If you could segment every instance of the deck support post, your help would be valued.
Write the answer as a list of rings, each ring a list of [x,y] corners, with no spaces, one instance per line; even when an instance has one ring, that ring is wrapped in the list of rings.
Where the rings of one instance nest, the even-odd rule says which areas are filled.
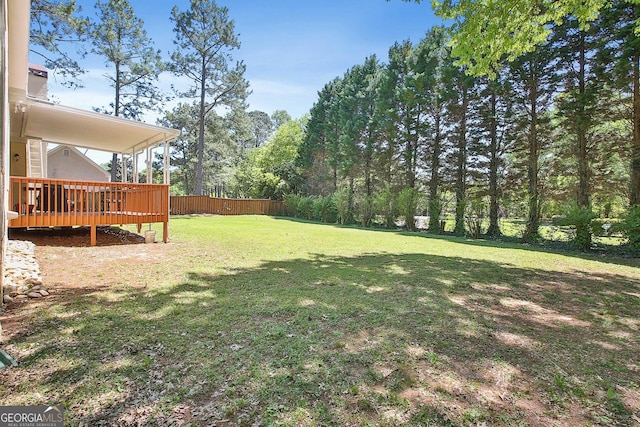
[[[152,184],[153,182],[152,165],[152,149],[149,147],[147,147],[146,152],[146,183],[148,184]]]
[[[132,152],[133,166],[133,183],[137,183],[136,184],[139,182],[138,177],[138,167],[137,163],[138,161],[138,157],[136,153],[134,152]]]
[[[90,245],[92,246],[96,246],[97,242],[97,226],[95,225],[91,225],[90,238]]]
[[[127,170],[127,158],[125,157],[125,153],[121,153],[122,161],[122,183],[126,183],[128,181]]]
[[[164,146],[164,154],[163,158],[164,162],[164,170],[163,183],[168,186],[170,186],[170,148],[168,140],[165,133]],[[167,243],[169,236],[169,215],[171,211],[170,200],[170,190],[168,190],[166,194],[167,198],[166,203],[167,221],[163,225],[163,242]]]

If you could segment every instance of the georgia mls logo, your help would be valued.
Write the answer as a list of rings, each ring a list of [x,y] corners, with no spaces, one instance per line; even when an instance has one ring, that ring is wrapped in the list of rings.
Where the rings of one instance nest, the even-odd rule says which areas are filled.
[[[63,427],[64,421],[64,408],[62,405],[48,406],[41,405],[37,406],[0,406],[0,427]]]

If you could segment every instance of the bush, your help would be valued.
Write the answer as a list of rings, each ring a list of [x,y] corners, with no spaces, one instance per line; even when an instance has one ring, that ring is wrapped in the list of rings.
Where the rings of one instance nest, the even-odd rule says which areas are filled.
[[[291,193],[292,194],[284,194],[283,198],[286,214],[294,217],[298,217],[298,207],[301,197],[300,195]]]
[[[355,209],[359,218],[362,227],[368,227],[373,219],[375,215],[373,197],[365,195],[363,195],[357,198]]]
[[[259,192],[258,197],[273,200],[277,200],[283,197],[281,190],[280,190],[282,186],[280,177],[277,176],[267,171],[261,178],[259,184]]]
[[[590,208],[581,208],[574,205],[567,213],[565,218],[561,223],[561,225],[568,225],[574,227],[575,234],[571,242],[579,249],[585,251],[589,251],[591,248],[594,225],[594,219],[597,217]]]
[[[419,202],[420,196],[417,190],[413,188],[404,188],[398,196],[398,210],[401,216],[404,218],[406,227],[410,231],[416,231],[415,216]]]
[[[395,228],[395,220],[397,216],[397,201],[389,185],[386,185],[384,189],[377,194],[374,201],[374,207],[377,213],[383,217],[384,223],[386,228]]]
[[[441,197],[439,195],[434,198],[429,200],[429,206],[428,204],[429,212],[429,223],[428,228],[429,232],[434,233],[444,233],[444,228],[441,223],[440,218],[441,217],[444,205],[443,205]]]
[[[634,205],[627,213],[622,216],[622,222],[617,227],[628,241],[627,244],[630,249],[635,252],[640,251],[640,205]]]
[[[472,201],[470,205],[466,216],[465,217],[465,221],[468,231],[470,235],[473,239],[479,239],[482,234],[482,224],[485,214],[485,206],[483,201],[477,199]]]
[[[298,212],[298,217],[309,220],[313,220],[314,208],[314,198],[310,197],[300,197],[297,210]]]
[[[327,222],[331,223],[336,222],[337,218],[337,214],[335,206],[332,198],[320,196],[315,199],[313,205],[313,213],[315,218],[323,222]]]
[[[338,218],[341,224],[345,224],[349,221],[351,217],[350,206],[350,193],[348,187],[341,187],[334,193],[332,197],[333,203],[336,209]]]

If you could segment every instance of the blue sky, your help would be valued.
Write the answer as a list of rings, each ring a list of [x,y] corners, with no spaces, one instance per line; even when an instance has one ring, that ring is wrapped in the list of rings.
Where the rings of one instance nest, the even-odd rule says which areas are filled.
[[[393,0],[217,0],[219,5],[228,7],[230,18],[234,20],[242,47],[234,52],[234,58],[244,61],[247,67],[246,76],[253,92],[249,98],[250,110],[261,110],[270,114],[277,109],[285,109],[296,119],[308,112],[317,98],[317,93],[325,84],[351,67],[363,62],[366,57],[375,54],[386,63],[388,49],[396,41],[410,40],[416,44],[432,26],[442,22],[432,14],[429,1],[418,3]],[[113,97],[112,92],[102,75],[105,71],[104,60],[90,56],[83,61],[88,73],[83,79],[85,88],[72,92],[61,87],[52,79],[49,92],[61,103],[87,109],[109,104]],[[189,0],[129,0],[137,16],[143,20],[148,34],[166,58],[173,49],[173,26],[169,19],[171,9],[176,5],[181,11],[188,8]],[[95,0],[76,0],[87,16],[95,13]],[[161,75],[160,86],[168,88],[172,84],[179,86],[180,82],[173,75]]]

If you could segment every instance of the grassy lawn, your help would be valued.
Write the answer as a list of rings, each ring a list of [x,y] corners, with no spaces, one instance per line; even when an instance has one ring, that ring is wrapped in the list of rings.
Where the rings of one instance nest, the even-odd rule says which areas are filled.
[[[3,316],[18,326],[1,347],[20,360],[20,367],[0,371],[0,405],[64,403],[69,425],[309,425],[522,426],[639,425],[640,419],[640,268],[638,260],[538,251],[523,246],[315,224],[280,218],[248,217],[176,217],[171,221],[172,242],[168,244],[73,248],[42,246],[36,252],[52,297],[7,309]]]

